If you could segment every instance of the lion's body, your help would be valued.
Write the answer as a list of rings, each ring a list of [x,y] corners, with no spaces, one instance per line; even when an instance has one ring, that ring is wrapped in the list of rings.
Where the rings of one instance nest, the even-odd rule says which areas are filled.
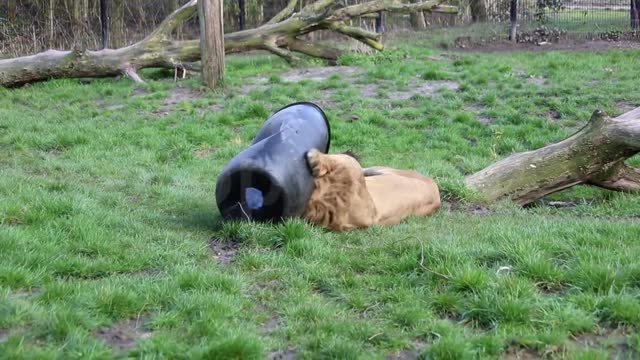
[[[428,216],[436,212],[440,205],[439,191],[433,180],[414,171],[394,169],[386,167],[362,168],[356,159],[348,155],[341,154],[331,155],[323,154],[315,149],[306,154],[314,179],[315,188],[303,216],[310,222],[334,231],[343,231],[375,225],[395,225],[410,216]]]

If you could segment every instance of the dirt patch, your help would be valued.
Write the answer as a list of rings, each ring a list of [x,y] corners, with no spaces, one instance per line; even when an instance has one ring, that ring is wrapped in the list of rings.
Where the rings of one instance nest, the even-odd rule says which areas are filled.
[[[0,329],[0,344],[5,343],[9,338],[9,332],[8,330]]]
[[[248,95],[253,91],[255,90],[260,91],[266,91],[268,88],[268,86],[260,84],[248,84],[239,88],[238,93],[243,96],[247,96]]]
[[[157,110],[152,111],[152,114],[159,117],[163,117],[169,114],[175,110],[176,105],[182,102],[189,101],[194,101],[200,99],[200,94],[193,90],[189,88],[179,87],[174,87],[170,92],[168,96]]]
[[[424,97],[437,95],[442,89],[457,90],[460,85],[454,81],[427,81],[421,80],[418,76],[408,82],[406,85],[407,90],[393,91],[381,90],[385,98],[394,101],[400,101],[407,100],[415,96],[422,96]],[[356,85],[355,87],[363,97],[372,98],[379,98],[378,94],[384,81],[382,81],[375,84]]]
[[[143,321],[133,320],[115,324],[109,327],[98,329],[94,335],[112,347],[117,348],[119,351],[126,352],[135,347],[138,341],[151,337],[152,333],[142,327]]]
[[[613,358],[628,358],[624,355],[630,355],[632,351],[629,347],[627,343],[626,331],[622,328],[617,329],[601,329],[597,333],[583,334],[573,337],[572,342],[571,340],[572,345],[579,349],[587,349],[600,348],[604,347],[612,353]]]
[[[131,95],[132,97],[136,97],[143,96],[147,94],[146,90],[142,88],[136,88],[132,91]]]
[[[286,349],[279,351],[270,353],[268,357],[269,360],[293,360],[297,358],[297,353],[295,350],[291,349]]]
[[[623,101],[619,101],[621,102],[616,102],[615,106],[616,110],[620,112],[620,114],[623,114],[632,110],[639,106],[629,102]]]
[[[550,111],[542,113],[539,113],[538,115],[545,118],[550,121],[554,122],[558,122],[562,120],[562,116],[560,112],[556,110],[550,110]]]
[[[528,77],[525,81],[529,84],[535,85],[538,86],[544,86],[546,85],[546,81],[544,78]]]
[[[206,147],[208,148],[204,148],[196,150],[194,154],[197,159],[201,160],[206,158],[216,153],[217,152],[217,148],[211,147]]]
[[[189,88],[179,87],[175,87],[170,91],[169,95],[162,104],[168,106],[175,105],[182,102],[187,101],[194,101],[199,99],[201,95]]]
[[[39,288],[35,288],[31,289],[27,289],[15,291],[11,293],[9,297],[13,300],[26,299],[40,295],[43,291]]]
[[[402,360],[417,359],[426,346],[426,343],[422,342],[415,342],[413,349],[403,350],[397,353],[392,354],[387,357],[388,360]]]
[[[471,215],[475,216],[479,216],[481,217],[490,215],[492,211],[487,207],[483,205],[478,204],[474,204],[467,207],[466,211]]]
[[[275,330],[279,328],[281,322],[279,317],[275,316],[273,316],[263,325],[261,329],[263,334],[270,334],[274,332]]]
[[[509,348],[505,353],[504,359],[509,360],[528,360],[539,359],[542,357],[533,350],[527,349],[513,348]]]
[[[457,90],[459,86],[458,82],[450,81],[422,81],[413,79],[407,84],[408,90],[397,92],[389,92],[388,97],[392,100],[407,100],[414,96],[434,96],[442,89],[453,90]]]
[[[361,73],[362,69],[357,67],[343,66],[331,66],[329,67],[316,67],[296,69],[283,74],[282,79],[288,82],[299,82],[304,80],[319,81],[323,81],[328,79],[334,75],[339,75],[342,77],[353,77]]]
[[[480,204],[465,204],[460,202],[456,200],[451,200],[447,201],[442,201],[442,209],[450,213],[455,212],[464,212],[470,215],[475,216],[486,216],[491,215],[493,211],[484,205]]]
[[[228,265],[232,263],[235,256],[240,246],[240,243],[233,241],[223,241],[219,239],[212,239],[209,243],[209,247],[213,258],[223,265]]]
[[[615,49],[640,49],[640,42],[631,40],[613,41],[599,40],[577,39],[563,39],[556,43],[533,44],[531,43],[515,43],[505,40],[469,42],[462,48],[455,48],[455,52],[479,52],[483,53],[502,52],[523,52],[558,51],[605,51]],[[450,48],[447,46],[442,46],[446,49]]]
[[[489,125],[493,124],[495,120],[482,114],[484,108],[479,105],[473,104],[475,105],[466,106],[462,109],[465,111],[474,113],[477,121],[484,125]]]
[[[199,116],[200,115],[201,116],[208,112],[219,112],[224,110],[224,106],[222,105],[212,105],[203,108],[199,108],[197,111]]]

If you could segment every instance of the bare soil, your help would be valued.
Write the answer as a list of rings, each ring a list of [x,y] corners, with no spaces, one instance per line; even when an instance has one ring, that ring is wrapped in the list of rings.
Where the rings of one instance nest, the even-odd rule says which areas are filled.
[[[134,347],[139,340],[143,340],[149,338],[152,333],[144,329],[142,325],[145,321],[133,319],[125,322],[117,323],[109,327],[102,328],[97,330],[95,336],[102,340],[107,344],[123,352],[126,352]]]
[[[292,360],[297,359],[297,354],[294,350],[290,349],[280,351],[271,353],[268,357],[269,360]]]
[[[239,242],[229,241],[222,241],[219,239],[212,239],[209,243],[211,254],[213,258],[223,265],[228,265],[232,263],[235,256],[240,246]]]
[[[506,40],[488,41],[465,43],[463,47],[455,47],[443,46],[444,48],[458,52],[477,52],[482,53],[505,52],[517,52],[522,51],[529,52],[552,51],[605,51],[615,49],[622,49],[626,50],[631,49],[637,50],[640,49],[640,41],[623,40],[619,41],[594,40],[565,38],[556,43],[549,43],[540,45],[529,43],[514,43]]]

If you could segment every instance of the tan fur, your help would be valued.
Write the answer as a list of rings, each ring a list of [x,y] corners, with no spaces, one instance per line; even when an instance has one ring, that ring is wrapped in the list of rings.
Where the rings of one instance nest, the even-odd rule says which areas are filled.
[[[313,175],[315,188],[303,216],[312,223],[334,231],[343,231],[368,227],[372,225],[395,225],[410,216],[429,216],[436,212],[440,206],[440,197],[438,189],[433,180],[414,171],[396,169],[385,167],[362,168],[356,159],[351,156],[342,154],[324,154],[314,149],[307,153],[307,160]],[[373,175],[366,177],[364,173]]]

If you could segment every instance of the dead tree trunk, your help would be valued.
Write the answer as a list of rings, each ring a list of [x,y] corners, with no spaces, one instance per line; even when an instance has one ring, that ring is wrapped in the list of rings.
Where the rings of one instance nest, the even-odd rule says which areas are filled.
[[[34,55],[0,61],[0,85],[10,87],[32,82],[58,78],[97,77],[106,77],[124,74],[136,81],[142,81],[136,73],[138,69],[153,67],[188,68],[190,62],[200,61],[200,51],[199,40],[176,41],[170,38],[171,33],[196,12],[197,0],[192,0],[167,17],[154,31],[141,41],[126,47],[96,51],[88,51],[80,48],[70,51],[58,51],[50,50]],[[360,41],[377,50],[383,50],[379,34],[345,24],[350,19],[383,11],[410,13],[416,11],[425,11],[449,13],[457,13],[457,7],[440,5],[445,0],[430,0],[413,4],[407,3],[402,0],[373,0],[355,5],[345,6],[336,0],[319,0],[305,6],[295,13],[297,0],[291,0],[285,9],[278,13],[267,23],[257,28],[225,34],[224,39],[224,46],[226,54],[254,50],[267,50],[292,62],[298,60],[294,52],[335,61],[341,53],[337,49],[304,41],[299,38],[317,30],[329,30],[340,33]]]
[[[223,16],[221,0],[200,0],[198,3],[198,9],[200,25],[200,40],[201,52],[202,78],[204,85],[210,89],[214,89],[217,83],[224,78],[224,58],[225,52],[224,47],[223,20]]]
[[[467,187],[478,192],[490,201],[508,199],[522,205],[528,204],[549,194],[580,184],[597,186],[616,191],[640,192],[640,171],[626,165],[623,161],[640,152],[640,107],[631,111],[612,119],[600,110],[595,111],[587,125],[566,139],[537,150],[514,154],[466,178],[465,182]]]

